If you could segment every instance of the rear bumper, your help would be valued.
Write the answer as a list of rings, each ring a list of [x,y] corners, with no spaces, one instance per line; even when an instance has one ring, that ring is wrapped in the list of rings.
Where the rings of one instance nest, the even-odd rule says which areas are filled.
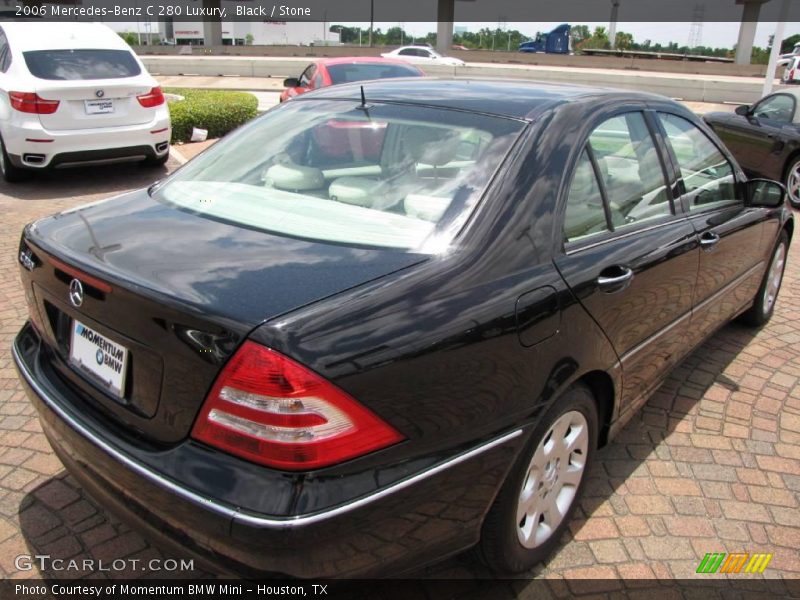
[[[155,159],[165,155],[169,152],[169,143],[165,140],[158,144],[79,151],[56,153],[57,154],[27,153],[20,155],[9,154],[9,159],[15,166],[23,168],[54,168],[144,160],[149,159]]]
[[[4,125],[3,138],[9,158],[15,166],[26,168],[42,168],[64,166],[80,163],[119,161],[161,157],[167,153],[171,132],[170,118],[166,109],[159,110],[151,121],[138,125],[72,130],[47,130],[35,119],[19,117]]]
[[[524,438],[522,429],[511,431],[368,494],[315,513],[279,517],[252,513],[197,493],[174,478],[168,478],[121,448],[99,422],[71,407],[67,395],[60,392],[58,382],[47,374],[40,340],[30,324],[25,326],[14,342],[13,354],[20,378],[39,415],[43,430],[67,469],[98,501],[159,543],[198,558],[201,563],[223,572],[251,577],[270,575],[312,578],[372,576],[406,571],[468,548],[478,540],[482,521]],[[209,465],[207,477],[227,478]]]

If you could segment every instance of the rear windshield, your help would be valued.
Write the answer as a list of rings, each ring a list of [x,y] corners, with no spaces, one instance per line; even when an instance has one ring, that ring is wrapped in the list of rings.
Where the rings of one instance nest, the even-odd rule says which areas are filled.
[[[405,249],[431,254],[444,249],[463,224],[524,125],[519,121],[464,112],[413,106],[374,103],[365,111],[354,101],[295,100],[271,111],[215,145],[182,168],[152,192],[156,199],[197,215],[288,236],[349,245]]]
[[[419,70],[409,65],[395,64],[337,64],[326,66],[333,84],[339,84],[364,80],[377,79],[420,76],[421,74]]]
[[[124,50],[90,49],[74,49],[70,50],[41,50],[24,52],[23,55],[30,73],[37,78],[49,80],[84,80],[134,77],[142,73],[139,65],[130,51]]]

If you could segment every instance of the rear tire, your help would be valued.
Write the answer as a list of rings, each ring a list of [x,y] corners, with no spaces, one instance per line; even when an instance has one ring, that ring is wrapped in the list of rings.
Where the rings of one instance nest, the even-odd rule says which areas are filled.
[[[746,312],[741,315],[740,320],[743,324],[753,327],[760,327],[767,323],[773,315],[775,306],[782,282],[789,245],[787,232],[783,230],[780,235],[771,256],[769,265],[754,300],[753,304]]]
[[[478,553],[485,564],[497,573],[509,574],[527,571],[548,557],[559,542],[585,487],[586,476],[596,452],[598,436],[598,414],[595,400],[589,388],[583,384],[576,384],[564,393],[542,418],[509,474],[484,521]]]
[[[7,152],[2,138],[0,138],[0,173],[2,176],[3,180],[9,183],[14,183],[26,180],[30,173],[28,170],[20,168],[12,164]]]
[[[150,157],[143,161],[142,165],[146,167],[160,167],[166,164],[169,159],[169,151],[160,157]]]

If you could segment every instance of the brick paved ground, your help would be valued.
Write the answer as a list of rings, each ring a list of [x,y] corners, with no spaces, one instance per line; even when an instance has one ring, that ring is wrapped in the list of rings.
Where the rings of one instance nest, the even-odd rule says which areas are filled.
[[[727,325],[686,361],[609,447],[601,451],[575,522],[549,564],[529,574],[550,578],[550,592],[583,592],[579,578],[689,578],[706,552],[770,552],[775,555],[763,577],[800,578],[800,308],[800,242],[791,251],[783,290],[771,325],[756,333],[736,325]],[[52,212],[143,185],[162,175],[130,165],[92,171],[67,171],[16,187],[0,186],[0,211],[4,221],[0,239],[0,575],[7,577],[37,577],[39,570],[17,571],[13,557],[25,553],[50,554],[53,558],[94,557],[108,563],[119,557],[161,557],[163,553],[95,505],[63,470],[52,452],[21,389],[8,350],[26,315],[15,259],[20,229],[26,222]],[[482,577],[488,574],[470,558],[458,557],[424,571],[424,575],[440,577]],[[496,582],[489,585],[501,595],[532,593],[537,583],[522,581],[512,584]],[[609,580],[608,590],[623,585]],[[128,573],[132,576],[154,576],[150,573]]]

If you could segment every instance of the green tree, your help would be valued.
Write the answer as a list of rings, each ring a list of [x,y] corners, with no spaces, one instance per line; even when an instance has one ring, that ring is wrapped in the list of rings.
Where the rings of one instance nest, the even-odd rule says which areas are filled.
[[[634,39],[632,34],[624,32],[617,32],[615,38],[615,48],[621,50],[628,50],[632,48]]]
[[[572,44],[574,48],[578,47],[583,41],[590,38],[591,34],[588,25],[575,25],[571,27],[570,32],[570,36],[572,40]]]
[[[596,27],[591,37],[584,40],[580,45],[578,49],[607,49],[611,47],[605,27]]]
[[[786,38],[782,42],[780,51],[782,54],[791,52],[796,44],[800,43],[800,34],[796,34]]]
[[[119,32],[119,36],[129,45],[133,46],[138,44],[138,35],[135,33],[125,31],[127,32]]]

